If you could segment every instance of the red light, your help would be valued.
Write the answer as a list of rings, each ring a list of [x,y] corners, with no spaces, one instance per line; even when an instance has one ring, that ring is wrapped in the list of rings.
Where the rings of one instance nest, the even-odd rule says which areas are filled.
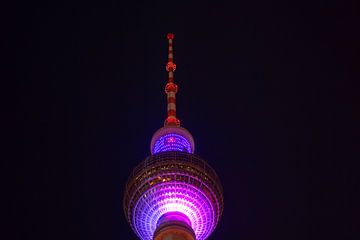
[[[167,36],[168,39],[174,39],[174,34],[172,33],[168,33]]]
[[[167,63],[166,68],[167,71],[172,71],[173,73],[176,69],[176,64],[170,61],[170,62]]]
[[[169,143],[171,143],[175,142],[175,139],[172,137],[171,137],[167,139]]]

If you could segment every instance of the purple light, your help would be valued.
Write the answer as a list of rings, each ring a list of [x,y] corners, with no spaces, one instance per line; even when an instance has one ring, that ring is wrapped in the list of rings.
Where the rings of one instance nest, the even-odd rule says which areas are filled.
[[[189,141],[186,138],[181,135],[174,133],[169,133],[162,136],[158,139],[156,141],[154,145],[153,152],[154,154],[162,152],[171,151],[178,151],[192,153],[191,145]]]
[[[143,240],[149,240],[153,239],[153,234],[157,226],[159,219],[165,214],[171,212],[180,212],[187,216],[198,240],[202,240],[207,238],[216,226],[216,212],[210,200],[203,191],[189,184],[179,182],[177,183],[165,181],[148,190],[138,201],[133,212],[133,223],[136,233]]]
[[[179,127],[163,127],[153,134],[150,147],[152,155],[147,158],[136,167],[128,181],[124,198],[124,209],[128,220],[134,231],[141,240],[152,240],[155,232],[162,222],[170,221],[174,216],[191,228],[196,237],[196,240],[204,240],[208,238],[215,228],[222,213],[223,205],[222,189],[220,181],[214,170],[205,161],[193,154],[195,146],[192,136],[186,129]]]
[[[222,189],[220,181],[214,170],[204,160],[193,154],[185,152],[172,152],[163,152],[149,156],[135,168],[126,186],[126,193],[124,199],[124,209],[129,222],[135,232],[141,240],[152,240],[155,232],[162,222],[170,220],[174,218],[184,223],[193,230],[197,240],[203,240],[209,237],[215,228],[222,213],[223,205]],[[174,138],[171,136],[163,137],[168,138]]]
[[[167,126],[162,128],[155,132],[151,140],[150,148],[151,154],[156,154],[161,152],[176,151],[181,152],[194,153],[195,147],[194,139],[190,133],[184,128],[176,126]]]
[[[187,225],[191,227],[191,222],[189,218],[184,214],[180,212],[168,212],[161,216],[157,223],[157,227],[163,223],[165,223],[171,221],[179,221],[186,224]]]

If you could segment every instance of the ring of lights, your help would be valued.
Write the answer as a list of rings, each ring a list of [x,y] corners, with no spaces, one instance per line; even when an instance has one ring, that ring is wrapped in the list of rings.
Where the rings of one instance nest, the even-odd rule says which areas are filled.
[[[185,129],[181,127],[167,126],[168,127],[163,127],[156,131],[153,136],[151,141],[150,148],[151,154],[155,154],[160,152],[171,151],[179,151],[183,152],[194,153],[195,149],[195,145],[194,140],[190,132]]]
[[[183,152],[163,152],[149,157],[137,166],[134,171],[128,182],[124,199],[124,209],[127,219],[137,235],[143,240],[151,240],[156,229],[159,218],[169,212],[180,212],[186,215],[190,220],[191,226],[195,233],[196,239],[201,240],[206,239],[213,231],[222,213],[223,205],[223,198],[221,184],[214,170],[203,160],[196,155]]]

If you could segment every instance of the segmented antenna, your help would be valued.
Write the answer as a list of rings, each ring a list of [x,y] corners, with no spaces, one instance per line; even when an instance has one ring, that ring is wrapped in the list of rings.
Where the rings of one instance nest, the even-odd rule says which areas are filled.
[[[173,48],[172,43],[173,45],[174,34],[170,33],[167,34],[168,44],[168,61],[166,65],[166,69],[168,73],[168,81],[165,87],[165,91],[167,95],[167,117],[164,124],[166,126],[180,126],[180,121],[176,116],[176,94],[178,90],[178,86],[174,83],[174,72],[176,69],[176,65],[173,61]]]

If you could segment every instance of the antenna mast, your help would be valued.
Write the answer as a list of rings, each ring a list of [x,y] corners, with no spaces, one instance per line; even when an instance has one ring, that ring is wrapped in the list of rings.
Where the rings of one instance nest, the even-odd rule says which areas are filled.
[[[174,34],[170,33],[167,34],[168,44],[168,61],[166,65],[166,69],[168,73],[168,81],[165,87],[165,91],[167,95],[167,117],[164,124],[166,126],[180,126],[180,121],[176,116],[176,94],[178,90],[178,86],[174,83],[174,72],[176,69],[176,65],[173,61],[173,50],[172,43],[173,45]]]

